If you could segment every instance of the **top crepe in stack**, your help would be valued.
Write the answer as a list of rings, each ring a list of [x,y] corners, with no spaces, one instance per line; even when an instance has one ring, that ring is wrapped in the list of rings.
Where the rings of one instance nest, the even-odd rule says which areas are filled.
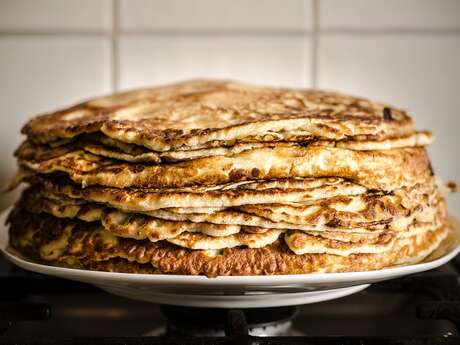
[[[22,130],[28,139],[15,151],[21,169],[16,180],[31,183],[9,216],[11,245],[25,255],[45,263],[73,267],[124,272],[222,275],[243,275],[359,271],[418,262],[435,250],[450,232],[444,199],[438,189],[424,145],[432,141],[431,133],[414,131],[412,120],[404,111],[362,99],[328,92],[256,87],[224,81],[190,81],[164,87],[138,90],[92,100],[61,111],[32,119]]]

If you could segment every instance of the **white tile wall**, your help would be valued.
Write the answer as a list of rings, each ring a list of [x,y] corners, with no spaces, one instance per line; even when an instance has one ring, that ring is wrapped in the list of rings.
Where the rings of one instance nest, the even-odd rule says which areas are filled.
[[[70,30],[92,31],[97,30],[110,30],[112,21],[111,12],[111,0],[80,0],[76,1],[72,0],[0,0],[0,30],[7,31],[25,31]]]
[[[458,66],[460,59],[460,36],[439,37],[435,36],[425,37],[406,35],[354,37],[335,35],[323,38],[319,47],[319,57],[318,84],[320,88],[335,89],[380,100],[398,105],[409,110],[414,117],[419,128],[430,128],[437,136],[437,142],[431,147],[436,170],[445,178],[454,178],[460,175],[460,165],[456,160],[456,152],[444,149],[456,147],[458,141],[457,137],[460,121],[458,114],[460,107],[459,87],[460,73]]]
[[[433,129],[438,139],[431,149],[435,168],[439,175],[460,181],[460,163],[456,153],[457,131],[460,127],[457,111],[460,107],[459,87],[460,73],[460,0],[274,0],[256,1],[234,0],[0,0],[0,142],[2,146],[0,170],[2,183],[13,169],[12,150],[19,141],[19,127],[30,116],[78,101],[89,96],[116,90],[195,77],[223,77],[273,85],[316,86],[345,91],[394,103],[407,108],[415,115],[419,128]],[[457,196],[451,203],[451,208],[460,216],[460,203]],[[6,201],[0,197],[0,207]]]
[[[271,32],[276,31],[299,31],[312,30],[312,0],[271,0],[258,1],[236,0],[229,1],[225,0],[159,0],[155,1],[147,0],[121,0],[120,7],[120,20],[122,29],[135,31],[144,30],[161,30],[176,31],[189,30],[206,31],[210,30],[225,31],[243,31],[250,30]]]
[[[322,29],[362,29],[366,30],[385,29],[427,30],[432,29],[460,29],[460,1],[456,0],[345,0],[320,0],[320,24]]]
[[[2,37],[0,41],[0,99],[1,113],[0,140],[0,183],[5,183],[15,170],[15,163],[12,157],[12,153],[21,140],[20,129],[27,119],[36,114],[72,104],[94,95],[108,92],[110,88],[110,59],[108,42],[103,39],[95,38],[86,39],[70,37],[61,38],[57,37]]]
[[[121,39],[120,48],[120,80],[119,84],[122,89],[152,84],[160,84],[182,79],[203,77],[236,79],[265,84],[280,85],[310,86],[310,48],[308,39],[285,37],[281,38],[265,37],[254,37],[192,38],[184,37],[166,38],[130,37]]]

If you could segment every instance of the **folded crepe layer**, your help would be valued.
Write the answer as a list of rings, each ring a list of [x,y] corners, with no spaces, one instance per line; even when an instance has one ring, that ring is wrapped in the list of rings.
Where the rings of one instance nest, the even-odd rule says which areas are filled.
[[[277,241],[281,234],[282,234],[286,231],[277,229],[268,229],[270,230],[260,233],[251,233],[241,232],[227,236],[217,237],[213,237],[200,233],[191,233],[185,232],[173,238],[165,240],[180,247],[196,250],[217,250],[242,246],[245,246],[249,248],[261,248]]]
[[[16,157],[20,160],[36,163],[81,150],[94,155],[133,163],[140,163],[155,164],[188,160],[214,156],[229,156],[253,149],[262,148],[272,148],[276,145],[286,147],[294,147],[298,145],[294,143],[248,143],[238,144],[227,147],[217,147],[183,151],[154,152],[140,146],[118,142],[109,138],[102,139],[102,137],[96,139],[85,136],[81,138],[77,137],[70,142],[63,145],[41,145],[28,141],[23,142],[15,152]],[[406,137],[388,139],[380,141],[367,140],[353,141],[355,140],[335,141],[329,141],[319,140],[302,142],[302,146],[316,146],[335,147],[356,150],[387,150],[406,147],[424,146],[430,144],[433,140],[432,135],[428,132],[418,132]],[[110,145],[104,144],[110,139]]]
[[[184,232],[193,233],[198,232],[209,236],[216,237],[228,236],[239,233],[242,227],[238,225],[223,225],[207,223],[195,223],[187,221],[170,221],[152,217],[141,214],[121,212],[101,205],[93,204],[88,204],[84,202],[70,199],[64,200],[48,199],[40,195],[40,189],[32,187],[24,191],[22,196],[19,201],[20,205],[30,212],[37,214],[45,213],[50,214],[58,218],[74,218],[89,222],[100,222],[103,227],[108,231],[117,236],[138,239],[148,239],[153,242],[176,237]]]
[[[211,185],[258,179],[263,180],[289,178],[327,177],[331,176],[345,178],[368,188],[389,191],[422,182],[432,174],[428,157],[424,148],[417,147],[378,151],[355,151],[346,149],[316,146],[298,147],[277,146],[273,148],[253,149],[229,156],[216,156],[170,164],[152,165],[125,163],[104,158],[81,151],[73,152],[38,163],[20,159],[20,164],[40,174],[65,173],[74,181],[85,186],[100,185],[121,188],[129,187],[140,188],[177,188],[198,185]]]
[[[404,231],[410,223],[415,220],[424,221],[431,221],[439,208],[445,208],[445,203],[441,198],[432,204],[426,205],[420,205],[404,213],[387,219],[383,219],[379,221],[371,220],[367,222],[362,221],[341,223],[340,218],[336,218],[326,223],[320,222],[302,223],[298,224],[276,221],[276,222],[266,218],[236,210],[232,208],[225,210],[212,213],[196,214],[187,213],[180,214],[164,210],[163,209],[145,212],[145,214],[161,219],[179,221],[206,222],[216,224],[238,224],[250,227],[293,229],[308,231],[331,231],[361,233],[379,232],[385,229],[393,231]]]
[[[280,222],[294,224],[310,224],[325,225],[343,227],[351,227],[366,223],[373,222],[377,223],[384,222],[390,222],[396,218],[407,216],[414,210],[433,203],[437,201],[440,197],[434,190],[426,194],[424,192],[425,186],[417,186],[406,192],[400,191],[394,191],[390,194],[383,194],[372,192],[358,195],[338,196],[307,203],[281,203],[265,204],[243,205],[235,207],[236,210],[255,215],[276,222]]]
[[[81,201],[65,200],[48,199],[40,196],[40,191],[36,188],[31,188],[24,192],[19,204],[30,212],[38,214],[45,212],[59,218],[72,218],[90,222],[100,222],[104,229],[116,236],[141,240],[146,238],[153,242],[176,238],[175,244],[184,246],[184,239],[192,233],[200,233],[206,236],[219,237],[228,236],[242,232],[258,234],[274,230],[283,231],[287,229],[274,229],[252,226],[204,223],[195,223],[188,221],[169,221],[137,213],[127,213],[95,204],[87,204]],[[345,233],[340,231],[331,232],[327,231],[307,231],[312,235],[344,241],[355,242],[372,241],[381,236],[381,232],[375,231],[368,233]],[[188,233],[179,240],[183,242],[178,242],[178,236],[184,233]],[[202,236],[199,240],[203,243],[205,238]],[[197,249],[197,245],[187,248]],[[235,239],[231,239],[231,243],[236,243]]]
[[[184,249],[163,241],[154,243],[147,241],[140,241],[115,237],[96,224],[58,219],[51,216],[45,217],[33,215],[18,207],[9,217],[11,242],[13,247],[26,256],[38,258],[45,262],[64,265],[82,260],[101,261],[117,258],[127,259],[138,264],[152,264],[158,273],[191,274],[204,274],[208,276],[229,275],[291,274],[319,272],[337,272],[373,270],[396,265],[416,263],[422,260],[438,247],[451,231],[449,224],[445,223],[439,228],[409,237],[396,239],[390,249],[380,253],[368,253],[350,254],[345,256],[330,254],[295,254],[282,242],[278,241],[260,248],[235,247],[218,251]]]
[[[217,209],[213,212],[198,213],[186,212],[176,212],[175,208],[145,211],[141,214],[120,210],[80,199],[73,199],[59,194],[55,194],[39,185],[34,186],[25,191],[21,200],[27,209],[37,213],[44,212],[63,218],[77,218],[87,221],[95,221],[103,218],[106,226],[114,229],[129,227],[133,229],[129,232],[136,232],[142,229],[158,229],[161,219],[169,221],[187,223],[191,222],[198,223],[284,229],[294,229],[315,231],[328,230],[356,232],[368,232],[383,229],[402,231],[415,219],[429,221],[436,210],[436,206],[440,201],[440,196],[428,185],[419,185],[407,190],[394,191],[392,195],[388,195],[372,192],[358,195],[338,196],[310,201],[306,204],[295,203],[283,204],[259,204],[238,206],[226,209]],[[228,230],[223,231],[238,232],[230,226]],[[163,222],[165,229],[168,222]],[[177,230],[168,233],[175,234]]]
[[[155,151],[169,151],[179,149],[192,149],[217,146],[228,146],[239,142],[304,141],[309,138],[339,140],[351,138],[376,140],[409,135],[414,132],[411,119],[404,111],[360,98],[328,92],[308,90],[263,88],[226,81],[194,80],[161,87],[136,90],[91,100],[63,110],[31,119],[22,130],[35,143],[45,143],[73,137],[85,133],[103,133],[110,138],[143,146]]]
[[[369,252],[384,251],[391,246],[390,240],[401,237],[408,237],[418,234],[422,231],[434,230],[444,223],[447,213],[443,203],[438,209],[434,218],[424,222],[415,219],[403,232],[393,232],[388,230],[378,234],[361,234],[351,233],[352,239],[342,236],[337,236],[337,232],[303,232],[284,229],[257,229],[253,231],[245,231],[249,227],[215,226],[205,223],[169,222],[134,214],[127,214],[116,211],[103,212],[100,220],[100,224],[104,230],[115,236],[142,240],[147,238],[151,241],[166,240],[179,246],[192,249],[221,249],[244,245],[251,248],[262,247],[277,240],[279,236],[287,231],[286,240],[290,248],[297,254],[307,253],[311,251],[318,252],[318,248],[326,248],[328,253],[340,255],[347,255],[356,251]],[[27,203],[21,201],[18,207],[31,211],[27,206]],[[68,219],[69,224],[77,224],[73,220]],[[44,217],[52,220],[53,217],[45,215]],[[357,235],[361,235],[358,240]]]
[[[165,220],[144,214],[134,213],[128,213],[100,205],[69,199],[50,199],[42,196],[39,188],[33,187],[24,191],[19,203],[25,209],[36,214],[47,213],[59,218],[74,218],[89,222],[100,222],[104,229],[117,236],[137,239],[141,240],[146,238],[153,242],[166,239],[173,239],[184,233],[200,233],[206,236],[217,237],[222,237],[240,233],[259,234],[275,230],[283,231],[290,228],[287,223],[285,228],[280,227],[276,229],[267,227],[248,226],[237,224],[216,224],[205,222],[175,221]],[[356,240],[359,233],[350,233],[348,240]],[[340,236],[343,241],[346,235],[331,234],[336,238]],[[228,243],[239,243],[234,239],[226,239]],[[309,231],[314,235],[322,235],[317,231]],[[215,239],[214,243],[219,243],[219,239]],[[200,241],[204,243],[202,237]],[[197,248],[196,244],[193,248]]]
[[[258,182],[250,182],[232,187],[226,186],[213,186],[207,190],[199,188],[179,190],[122,189],[99,186],[90,186],[83,188],[64,179],[56,178],[46,178],[35,176],[30,181],[38,183],[49,193],[67,196],[71,198],[106,204],[121,210],[136,212],[145,212],[159,209],[175,207],[229,207],[250,204],[290,202],[307,202],[342,195],[358,195],[368,191],[365,187],[339,179],[316,179]]]
[[[418,222],[416,221],[409,225],[405,232],[385,232],[376,237],[371,239],[352,242],[339,240],[331,238],[326,238],[322,236],[314,236],[302,231],[288,231],[284,236],[284,240],[289,249],[298,255],[319,253],[334,254],[334,255],[347,256],[352,254],[369,253],[383,253],[389,251],[394,245],[396,241],[409,238],[419,237],[428,232],[434,231],[440,227],[445,223],[446,218],[439,215],[434,222]]]
[[[33,187],[25,191],[19,202],[28,211],[36,214],[47,213],[58,218],[73,218],[89,222],[99,221],[106,230],[117,236],[138,239],[148,238],[152,242],[175,237],[185,232],[192,233],[198,232],[208,236],[219,237],[241,232],[254,233],[264,233],[274,228],[231,224],[195,223],[188,221],[169,221],[138,213],[128,213],[109,208],[102,205],[71,199],[60,199],[55,196],[51,199],[42,196],[39,188]],[[306,233],[316,236],[348,242],[354,242],[371,241],[381,236],[382,231],[373,230],[366,233],[358,232],[345,232],[340,229],[334,229],[337,231],[306,231]],[[293,229],[289,224],[285,224],[285,229],[279,226],[280,230]]]

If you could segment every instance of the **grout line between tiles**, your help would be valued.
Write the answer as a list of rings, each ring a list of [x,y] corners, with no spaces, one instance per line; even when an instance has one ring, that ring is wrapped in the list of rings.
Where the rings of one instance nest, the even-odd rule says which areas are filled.
[[[221,36],[232,37],[265,37],[269,36],[274,37],[303,37],[314,34],[325,35],[351,35],[374,36],[396,35],[419,36],[428,35],[445,36],[460,35],[460,30],[367,30],[341,29],[336,28],[332,29],[317,29],[317,31],[290,31],[286,32],[266,31],[216,31],[212,32],[200,31],[144,31],[142,30],[121,32],[117,26],[116,36],[149,36],[156,37],[160,36],[171,37],[217,37]],[[28,37],[45,36],[106,37],[113,37],[113,32],[97,31],[79,31],[59,30],[55,31],[39,30],[30,31],[28,30],[0,30],[0,37]],[[114,8],[113,12],[118,12]],[[117,0],[112,1],[117,2]]]
[[[167,30],[150,31],[146,30],[142,30],[120,31],[118,0],[113,0],[112,17],[112,31],[101,31],[58,30],[54,31],[46,30],[0,30],[0,36],[84,36],[107,37],[112,37],[114,33],[119,36],[162,36],[207,37],[225,36],[232,37],[246,36],[251,37],[261,37],[268,36],[283,37],[288,36],[295,37],[299,37],[311,34],[309,31],[259,31],[243,30],[221,31],[204,31],[182,30],[175,31]]]
[[[281,37],[302,37],[311,34],[311,31],[304,30],[294,31],[273,31],[263,30],[259,31],[249,30],[248,31],[242,30],[233,30],[229,31],[221,30],[212,31],[188,30],[185,29],[176,31],[172,30],[160,30],[156,31],[142,30],[132,30],[119,33],[124,36],[164,36],[173,37],[177,36],[190,37],[221,37],[219,36],[234,37],[246,36],[251,37],[264,37],[268,36]]]
[[[104,37],[110,37],[112,33],[101,31],[44,31],[36,30],[34,31],[0,31],[0,37],[41,37],[45,36],[52,37],[93,37],[97,38]]]
[[[111,44],[111,71],[112,91],[115,92],[119,90],[119,45],[119,0],[112,0],[112,21]]]
[[[311,84],[313,88],[317,87],[318,62],[318,43],[319,37],[318,32],[319,26],[318,28],[319,18],[319,0],[313,0],[312,4],[313,8],[312,28],[311,47],[311,64],[310,68],[311,78]]]

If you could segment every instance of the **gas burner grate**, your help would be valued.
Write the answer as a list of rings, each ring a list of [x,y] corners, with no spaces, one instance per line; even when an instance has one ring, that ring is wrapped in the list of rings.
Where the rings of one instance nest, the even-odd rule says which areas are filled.
[[[162,319],[163,334],[154,337],[146,336],[113,337],[99,336],[84,337],[85,331],[80,329],[77,334],[61,335],[59,328],[47,327],[51,330],[47,335],[29,336],[28,326],[35,330],[46,327],[59,317],[59,309],[55,316],[50,312],[63,306],[48,301],[48,297],[57,295],[70,296],[81,295],[84,301],[91,296],[110,297],[98,289],[84,284],[36,275],[25,274],[21,272],[0,277],[3,293],[0,298],[0,344],[109,344],[202,344],[223,344],[278,345],[313,344],[318,345],[341,344],[354,345],[394,344],[403,345],[460,344],[460,293],[459,276],[455,265],[450,265],[450,270],[440,270],[376,284],[349,300],[349,306],[358,310],[350,310],[340,305],[340,300],[313,305],[294,307],[226,310],[168,306],[159,306],[138,303],[143,309],[136,309],[137,312],[151,306],[157,310],[155,320]],[[360,332],[358,327],[356,332],[343,332],[348,336],[330,336],[326,331],[323,336],[311,331],[314,319],[332,323],[327,313],[320,314],[332,306],[339,307],[351,314],[363,312],[365,305],[359,305],[360,301],[373,296],[381,296],[375,301],[394,301],[401,295],[408,295],[414,298],[410,304],[401,303],[405,313],[416,322],[443,322],[443,327],[441,331],[422,335],[415,333],[407,335],[396,334],[395,329],[388,329],[388,336],[370,336],[369,332]],[[362,318],[369,318],[370,323],[379,323],[383,314],[373,314],[371,308]],[[299,328],[300,323],[302,327],[301,332],[292,337],[292,330]],[[337,317],[343,319],[348,317],[341,314]],[[386,317],[391,318],[393,314],[389,313]]]
[[[162,305],[161,310],[167,321],[167,325],[165,335],[206,336],[241,335],[270,336],[290,335],[292,321],[299,312],[299,307],[258,308],[242,310],[234,310],[211,308],[201,308],[170,306]]]

